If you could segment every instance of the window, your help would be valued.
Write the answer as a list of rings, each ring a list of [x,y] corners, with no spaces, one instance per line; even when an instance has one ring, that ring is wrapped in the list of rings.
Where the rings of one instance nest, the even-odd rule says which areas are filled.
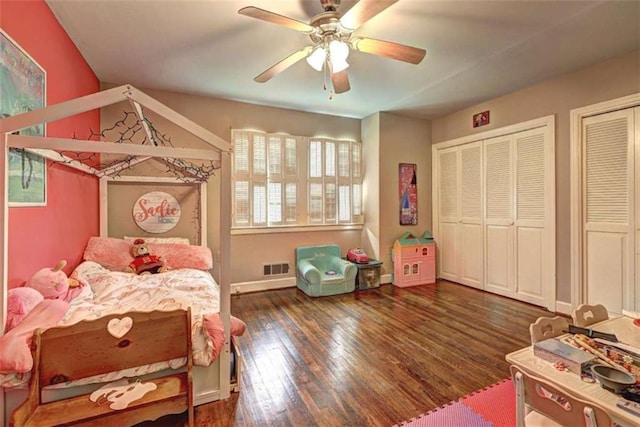
[[[233,228],[267,228],[297,226],[320,226],[361,224],[363,220],[361,157],[361,144],[357,142],[319,138],[313,138],[237,130],[232,130],[232,137],[234,145],[232,172]]]

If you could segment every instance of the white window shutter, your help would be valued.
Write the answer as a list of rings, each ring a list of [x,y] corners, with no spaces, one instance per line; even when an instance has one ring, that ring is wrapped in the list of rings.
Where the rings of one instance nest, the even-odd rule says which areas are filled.
[[[354,217],[358,217],[363,214],[362,199],[362,186],[359,184],[355,184],[351,187],[353,188],[352,205],[352,213]]]
[[[266,175],[266,139],[264,135],[254,134],[253,137],[253,144],[252,169],[253,175]]]
[[[314,178],[320,178],[323,176],[322,171],[322,142],[317,140],[312,140],[309,144],[309,177]]]
[[[282,184],[278,182],[275,183],[269,183],[268,188],[268,220],[270,224],[282,224]]]
[[[336,177],[336,144],[333,142],[325,141],[325,175],[327,177]]]
[[[350,186],[346,185],[339,185],[339,209],[338,220],[341,222],[351,222],[351,207],[350,190]]]
[[[350,146],[352,147],[351,153],[352,157],[352,175],[353,179],[357,179],[357,180],[361,179],[362,175],[361,169],[362,167],[361,163],[362,161],[361,157],[362,155],[362,147],[360,143],[354,143]]]
[[[295,138],[285,137],[284,166],[284,174],[287,176],[297,176],[297,160],[297,141]]]
[[[250,223],[249,211],[250,207],[249,196],[249,181],[236,181],[234,187],[235,202],[234,211],[234,222],[238,225],[249,225]]]
[[[282,174],[282,139],[278,136],[270,136],[268,144],[268,154],[269,176]]]
[[[326,183],[324,187],[325,187],[325,208],[324,215],[325,223],[335,223],[336,217],[336,196],[337,198],[336,189],[336,183]]]
[[[350,171],[351,162],[350,149],[350,144],[347,142],[340,142],[338,145],[338,158],[337,156],[338,164],[338,176],[341,178],[348,178],[351,176]]]
[[[244,132],[238,132],[234,134],[234,150],[233,154],[234,164],[234,174],[249,174],[249,135]]]
[[[356,142],[299,137],[277,134],[269,134],[252,131],[232,130],[232,138],[234,142],[232,188],[233,225],[238,228],[265,227],[289,225],[324,225],[362,223],[364,217],[362,196],[362,145]],[[307,161],[307,176],[300,176],[300,170],[299,161]]]
[[[322,184],[316,183],[310,183],[309,188],[309,218],[312,223],[321,223],[323,219],[323,188]]]
[[[264,184],[254,184],[253,189],[253,222],[252,220],[253,225],[265,225],[267,221],[267,210],[266,187]]]
[[[293,182],[289,182],[285,184],[285,221],[289,224],[297,222],[297,184]]]

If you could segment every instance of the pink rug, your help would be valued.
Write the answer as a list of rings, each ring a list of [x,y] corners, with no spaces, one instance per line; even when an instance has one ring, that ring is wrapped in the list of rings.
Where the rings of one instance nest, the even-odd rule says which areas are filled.
[[[516,425],[515,408],[515,391],[513,381],[509,378],[468,395],[434,410],[428,412],[408,421],[399,424],[394,427],[504,427],[512,427]]]

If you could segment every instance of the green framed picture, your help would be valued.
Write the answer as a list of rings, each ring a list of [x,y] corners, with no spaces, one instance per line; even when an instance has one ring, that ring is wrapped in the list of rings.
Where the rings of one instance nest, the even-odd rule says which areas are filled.
[[[46,105],[46,71],[32,58],[10,37],[0,29],[0,118],[6,117],[41,108]],[[47,182],[46,159],[26,150],[18,149],[10,149],[8,161],[8,197],[10,206],[45,206],[47,201]],[[17,132],[22,135],[45,136],[45,125],[41,124],[21,131]]]

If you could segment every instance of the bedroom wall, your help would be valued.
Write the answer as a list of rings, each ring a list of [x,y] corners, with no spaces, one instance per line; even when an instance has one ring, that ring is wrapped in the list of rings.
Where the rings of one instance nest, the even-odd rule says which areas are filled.
[[[382,231],[381,236],[384,251],[381,258],[390,272],[394,270],[391,261],[391,249],[395,240],[407,231],[421,236],[425,230],[432,230],[432,202],[431,195],[432,191],[431,162],[431,121],[406,117],[395,114],[383,112],[380,116],[381,141],[380,150],[380,182],[387,183],[381,188],[380,205],[380,227]],[[400,207],[399,180],[399,163],[411,163],[416,164],[417,187],[418,191],[417,198],[418,209],[417,214],[418,223],[412,226],[400,225],[399,215]]]
[[[393,269],[391,251],[394,241],[404,233],[410,231],[421,236],[425,230],[431,230],[432,223],[431,178],[431,123],[427,120],[412,118],[386,112],[378,112],[362,120],[363,140],[367,142],[364,153],[366,194],[365,204],[367,218],[363,232],[363,240],[366,251],[371,248],[372,256],[384,262],[380,273],[391,273]],[[400,225],[399,218],[400,203],[399,186],[399,163],[411,163],[416,164],[418,196],[418,224],[410,226]]]
[[[65,270],[68,274],[81,259],[88,237],[98,234],[99,228],[97,179],[83,175],[65,166],[48,162],[47,173],[47,207],[13,207],[9,209],[9,247],[8,284],[10,288],[18,286],[41,268],[54,266],[61,258],[69,261]],[[49,105],[98,91],[100,83],[43,0],[18,1],[0,0],[0,27],[46,70],[47,81],[46,100]],[[65,120],[47,124],[47,136],[88,138],[90,129],[99,130],[99,110]]]
[[[640,92],[640,51],[634,51],[592,66],[456,112],[433,120],[432,125],[433,144],[480,132],[554,114],[556,118],[555,136],[556,150],[556,263],[557,301],[570,303],[571,297],[570,253],[570,110],[576,108]],[[474,130],[471,125],[472,114],[489,110],[491,123]]]
[[[305,136],[321,136],[361,140],[360,120],[256,105],[215,98],[148,89],[141,87],[136,87],[142,91],[226,140],[230,140],[231,128],[250,129],[268,132],[279,132]],[[347,231],[318,231],[239,235],[233,235],[231,241],[231,284],[266,280],[263,276],[263,264],[282,263],[289,262],[291,269],[287,276],[274,276],[269,278],[293,277],[295,273],[295,247],[306,245],[333,243],[339,244],[344,252],[349,248],[361,246],[361,229]],[[215,176],[209,180],[208,191],[208,244],[214,253],[215,260],[219,245],[219,181]],[[178,145],[186,144],[195,148],[205,148],[202,143],[186,136],[169,132],[172,141]],[[113,111],[103,110],[103,122],[106,126],[114,120]],[[115,86],[104,82],[103,89]],[[214,265],[214,274],[217,275],[217,265]]]

